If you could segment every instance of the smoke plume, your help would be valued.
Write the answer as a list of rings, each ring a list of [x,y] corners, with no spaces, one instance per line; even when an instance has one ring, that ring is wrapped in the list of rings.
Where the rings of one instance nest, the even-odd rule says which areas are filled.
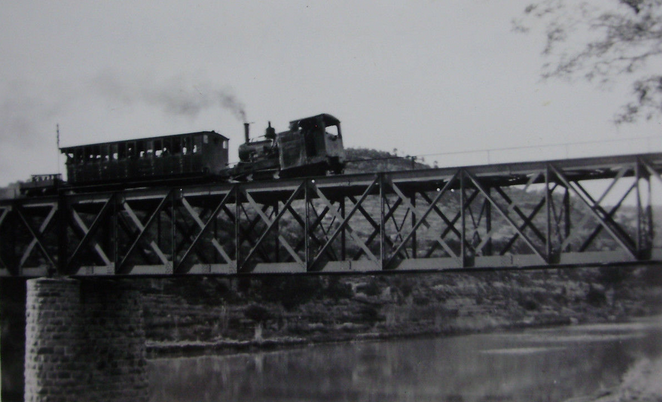
[[[234,94],[231,88],[218,86],[217,84],[206,81],[194,81],[182,76],[175,77],[160,81],[150,76],[145,76],[138,79],[121,78],[114,74],[106,72],[96,77],[92,83],[93,88],[102,96],[127,105],[142,103],[161,109],[164,113],[179,116],[194,118],[201,112],[215,108],[222,108],[229,112],[240,121],[246,122],[245,106]]]
[[[29,148],[44,141],[47,135],[44,131],[44,124],[48,125],[56,115],[62,111],[68,101],[68,97],[60,91],[59,102],[48,102],[44,88],[36,88],[24,82],[12,82],[3,85],[2,92],[11,96],[0,101],[0,138],[0,143],[4,146],[10,145],[22,148]],[[48,130],[48,136],[52,132]]]

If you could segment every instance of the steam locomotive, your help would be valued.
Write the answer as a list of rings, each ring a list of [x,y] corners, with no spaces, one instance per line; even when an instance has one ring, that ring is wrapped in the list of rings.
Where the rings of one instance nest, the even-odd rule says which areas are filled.
[[[141,186],[182,183],[224,181],[243,181],[272,178],[335,174],[342,174],[346,161],[339,119],[327,114],[320,114],[315,116],[291,121],[288,130],[279,133],[269,124],[262,138],[250,139],[250,124],[244,123],[245,142],[238,147],[239,162],[230,167],[228,158],[229,138],[213,131],[207,131],[67,147],[59,149],[65,155],[68,182],[64,183],[58,175],[32,175],[32,180],[21,185],[21,193],[28,196],[50,193],[62,188],[83,189]]]

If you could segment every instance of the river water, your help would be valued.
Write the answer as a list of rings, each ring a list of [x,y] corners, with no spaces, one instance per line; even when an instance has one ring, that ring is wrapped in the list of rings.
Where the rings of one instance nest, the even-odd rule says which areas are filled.
[[[662,359],[662,317],[623,324],[584,325],[438,338],[349,343],[314,346],[270,352],[189,358],[156,359],[149,362],[151,401],[275,401],[562,401],[588,395],[617,386],[626,372],[640,359]]]

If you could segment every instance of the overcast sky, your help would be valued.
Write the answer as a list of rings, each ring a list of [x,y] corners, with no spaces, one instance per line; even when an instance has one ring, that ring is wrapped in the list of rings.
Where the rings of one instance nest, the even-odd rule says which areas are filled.
[[[242,110],[256,133],[262,133],[269,119],[278,131],[286,129],[288,121],[324,112],[341,119],[346,147],[368,147],[414,155],[427,155],[426,162],[438,161],[439,166],[563,156],[578,156],[584,152],[614,152],[647,142],[628,141],[571,148],[527,148],[520,151],[454,155],[429,155],[465,151],[660,136],[661,120],[617,127],[611,121],[619,106],[628,100],[626,82],[601,90],[583,83],[541,82],[543,35],[513,33],[511,19],[519,17],[529,1],[464,0],[424,1],[227,2],[211,1],[107,2],[0,0],[0,75],[0,185],[28,178],[30,174],[64,171],[58,164],[55,129],[60,124],[61,146],[213,129],[231,138],[231,160],[236,160],[236,148],[243,139]]]

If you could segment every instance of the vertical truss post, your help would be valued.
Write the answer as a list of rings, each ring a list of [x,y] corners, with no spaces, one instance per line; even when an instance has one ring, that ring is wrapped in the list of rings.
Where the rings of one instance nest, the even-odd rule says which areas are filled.
[[[636,217],[637,221],[636,226],[636,233],[635,246],[637,258],[640,259],[643,257],[646,246],[643,244],[642,221],[643,218],[642,213],[641,186],[640,187],[642,175],[640,162],[638,157],[635,164],[636,197]]]
[[[491,214],[492,207],[490,202],[488,198],[484,199],[485,217],[485,225],[486,235],[488,238],[485,247],[485,255],[491,256],[493,254],[492,233],[491,234],[492,228],[492,212]],[[486,188],[487,195],[490,196],[491,190],[491,185]]]
[[[546,231],[545,250],[547,261],[553,264],[556,260],[553,255],[552,244],[552,220],[551,201],[552,195],[550,189],[550,183],[549,179],[550,173],[548,164],[545,164],[545,171],[544,175],[545,185],[545,198],[546,216],[545,214],[546,222]]]
[[[385,222],[385,202],[384,179],[384,173],[379,173],[379,180],[378,178],[380,205],[380,219],[379,226],[380,246],[379,265],[381,270],[384,270],[385,254]]]
[[[68,248],[67,224],[68,216],[67,218],[68,207],[66,198],[64,192],[58,192],[58,203],[57,222],[58,244],[58,258],[56,270],[58,274],[63,275],[66,273],[68,257],[67,258]]]
[[[653,243],[654,235],[653,212],[652,195],[651,178],[648,174],[646,179],[647,187],[647,214],[646,212],[647,218],[647,235],[649,251],[652,252]]]
[[[113,197],[112,215],[110,219],[110,223],[112,226],[111,243],[112,241],[112,257],[114,273],[117,273],[118,263],[121,261],[119,257],[119,227],[120,223],[119,214],[119,196]]]
[[[275,239],[275,262],[280,262],[279,254],[280,244],[280,222],[281,218],[279,216],[279,200],[275,200],[273,207],[273,212],[276,219],[274,223],[274,230],[273,228]]]
[[[157,239],[157,246],[162,249],[162,233],[161,235],[162,223],[161,214],[160,211],[156,218],[157,222],[157,235],[156,233]]]
[[[218,238],[217,226],[218,220],[218,213],[220,213],[220,209],[215,216],[214,214],[213,221],[213,238],[216,239]],[[213,256],[213,261],[211,262],[216,263],[216,264],[220,262],[220,257],[219,253],[214,253]]]
[[[570,191],[569,187],[564,184],[565,191],[563,199],[563,209],[564,217],[564,233],[563,242],[569,237],[571,233],[570,204]],[[569,242],[566,247],[568,252],[572,251],[572,246]],[[559,250],[562,252],[565,250]]]
[[[307,272],[311,269],[310,255],[311,256],[310,246],[309,225],[310,227],[309,218],[309,205],[311,201],[310,196],[310,183],[309,179],[305,179],[304,196],[304,242],[305,257],[304,261]]]
[[[465,196],[465,174],[463,168],[460,171],[460,213],[461,227],[460,232],[461,236],[460,241],[460,256],[462,268],[467,266],[466,243],[466,231]]]
[[[411,226],[413,231],[411,239],[412,243],[412,258],[415,259],[417,258],[417,241],[416,232],[414,229],[416,226],[416,213],[415,209],[416,205],[416,193],[415,190],[411,196],[412,213],[411,220]]]
[[[341,261],[345,261],[346,257],[346,230],[343,226],[343,228],[341,232]],[[345,196],[343,195],[340,199],[340,210],[342,221],[344,221],[346,216],[345,213],[346,213],[345,208],[346,208],[345,201]]]
[[[176,267],[178,263],[177,261],[176,235],[177,228],[176,221],[177,217],[176,212],[176,203],[182,196],[181,192],[175,193],[173,192],[171,195],[171,250],[171,259],[170,263],[174,272],[174,267]]]
[[[650,259],[652,254],[653,236],[652,201],[651,174],[647,171],[643,161],[638,156],[635,167],[635,173],[637,193],[637,231],[636,240],[637,258],[642,259]],[[642,180],[644,181],[646,199],[643,203],[641,192]]]

